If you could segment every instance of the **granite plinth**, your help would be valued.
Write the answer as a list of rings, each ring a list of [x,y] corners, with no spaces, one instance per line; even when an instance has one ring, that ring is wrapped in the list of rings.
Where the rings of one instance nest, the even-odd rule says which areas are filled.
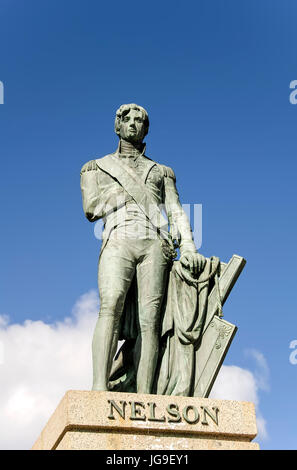
[[[88,450],[163,450],[226,449],[259,449],[258,443],[250,442],[255,438],[257,433],[254,403],[193,397],[167,396],[112,392],[82,391],[67,391],[32,448],[34,450]]]

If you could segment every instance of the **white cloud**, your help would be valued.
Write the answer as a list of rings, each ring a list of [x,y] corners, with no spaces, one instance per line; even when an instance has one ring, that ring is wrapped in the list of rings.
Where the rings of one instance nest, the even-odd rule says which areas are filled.
[[[267,390],[268,384],[267,380],[268,374],[268,369],[266,361],[264,357],[260,352],[253,350],[253,354],[251,356],[256,359],[260,357],[260,360],[256,362],[258,367],[255,374],[250,371],[233,365],[229,366],[222,366],[209,397],[229,400],[248,401],[255,403],[258,434],[256,439],[266,439],[268,436],[267,431],[266,422],[259,408],[259,389]],[[265,375],[265,381],[261,378],[260,369],[262,365],[263,371],[263,378]]]
[[[60,322],[49,324],[39,321],[26,320],[23,324],[10,324],[7,316],[0,316],[0,354],[1,387],[0,392],[0,449],[30,449],[66,391],[70,389],[90,390],[92,380],[91,341],[98,313],[99,302],[97,292],[92,290],[79,298],[74,307],[71,315]],[[257,368],[256,373],[234,366],[223,366],[218,376],[211,396],[223,399],[251,401],[256,404],[257,410],[259,437],[266,437],[266,423],[258,409],[259,402],[258,389],[267,387],[268,369],[264,358],[259,352],[252,350],[247,353],[256,360]],[[265,380],[260,385],[261,370],[266,371]]]
[[[267,391],[269,391],[270,388],[269,383],[269,368],[266,360],[263,354],[260,352],[254,349],[247,349],[245,352],[246,356],[254,359],[256,363],[256,367],[254,373],[258,387],[262,390]]]
[[[0,315],[0,327],[4,327],[5,326],[9,323],[9,319],[8,315]]]
[[[211,397],[229,400],[250,401],[256,404],[258,403],[257,387],[254,375],[249,371],[236,366],[230,365],[232,366],[222,366],[211,393]]]
[[[98,297],[96,291],[91,291],[79,298],[73,309],[72,316],[54,324],[46,324],[41,321],[33,321],[27,320],[22,324],[9,324],[7,317],[0,317],[0,342],[3,352],[0,368],[1,385],[0,392],[0,449],[30,449],[55,408],[67,389],[87,390],[91,388],[92,371],[91,356],[91,340],[98,313]]]

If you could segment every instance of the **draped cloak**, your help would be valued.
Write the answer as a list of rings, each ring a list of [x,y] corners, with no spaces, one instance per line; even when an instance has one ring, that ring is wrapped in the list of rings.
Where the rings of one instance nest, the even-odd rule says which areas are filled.
[[[201,338],[207,310],[207,303],[211,280],[206,281],[199,284],[190,282],[187,271],[179,261],[173,261],[168,277],[168,282],[162,305],[161,313],[159,347],[159,357],[154,380],[153,393],[165,395],[195,396],[195,385],[198,380],[196,363],[198,359],[197,352]],[[137,323],[137,289],[135,281],[128,292],[121,322],[121,332],[120,337],[124,342],[114,360],[110,378],[110,389],[115,391],[136,392],[136,366],[139,353],[136,349],[136,339],[138,334]],[[203,271],[199,275],[198,280],[207,278],[212,270],[212,260],[208,258]]]

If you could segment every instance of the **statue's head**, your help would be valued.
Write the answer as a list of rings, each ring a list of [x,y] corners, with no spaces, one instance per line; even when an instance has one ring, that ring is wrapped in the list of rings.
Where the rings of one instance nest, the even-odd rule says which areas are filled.
[[[133,104],[125,104],[120,106],[116,113],[115,124],[115,132],[119,137],[132,143],[141,143],[148,132],[149,126],[149,120],[148,115],[145,109],[139,105]]]

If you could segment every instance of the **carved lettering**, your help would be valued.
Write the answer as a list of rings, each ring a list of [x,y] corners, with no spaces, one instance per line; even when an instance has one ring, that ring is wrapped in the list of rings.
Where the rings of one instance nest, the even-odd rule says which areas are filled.
[[[120,401],[121,405],[122,403],[122,408],[121,408],[116,404],[114,400],[108,400],[108,401],[110,404],[110,414],[108,415],[108,419],[115,419],[113,412],[114,408],[120,416],[124,419],[125,419],[125,409],[126,401]]]
[[[148,403],[149,407],[149,414],[148,421],[163,422],[165,422],[166,419],[164,415],[160,418],[157,418],[155,415],[156,404],[154,402],[150,402]]]
[[[172,423],[176,422],[176,423],[181,421],[181,416],[179,412],[179,408],[177,405],[173,404],[169,404],[166,409],[167,413],[172,417],[167,419],[169,423],[173,422]]]
[[[216,407],[212,407],[212,409],[215,413],[215,415],[205,406],[201,406],[201,408],[203,411],[203,419],[201,422],[201,424],[207,425],[209,424],[206,418],[206,415],[208,415],[217,426],[218,424],[218,415],[219,409]]]
[[[199,420],[200,417],[197,409],[195,406],[189,405],[184,408],[182,412],[183,417],[188,424],[196,424]],[[189,417],[189,412],[191,412],[192,418]]]
[[[131,406],[131,413],[130,420],[140,420],[144,421],[146,420],[146,416],[141,414],[142,411],[141,408],[145,409],[145,404],[142,402],[129,402]]]
[[[183,420],[189,424],[194,424],[198,423],[200,419],[200,415],[196,406],[192,405],[185,406],[181,412],[180,411],[178,405],[171,403],[167,405],[165,414],[158,410],[155,402],[149,402],[146,404],[142,402],[132,401],[130,403],[130,413],[129,420],[159,422],[178,423]],[[126,420],[126,409],[127,401],[120,401],[117,403],[113,400],[108,400],[110,407],[110,412],[107,418],[113,420],[119,417]],[[201,425],[209,425],[209,420],[213,421],[218,427],[218,418],[219,408],[213,406],[210,410],[207,406],[200,406],[201,410]],[[147,409],[147,415],[145,412]]]

